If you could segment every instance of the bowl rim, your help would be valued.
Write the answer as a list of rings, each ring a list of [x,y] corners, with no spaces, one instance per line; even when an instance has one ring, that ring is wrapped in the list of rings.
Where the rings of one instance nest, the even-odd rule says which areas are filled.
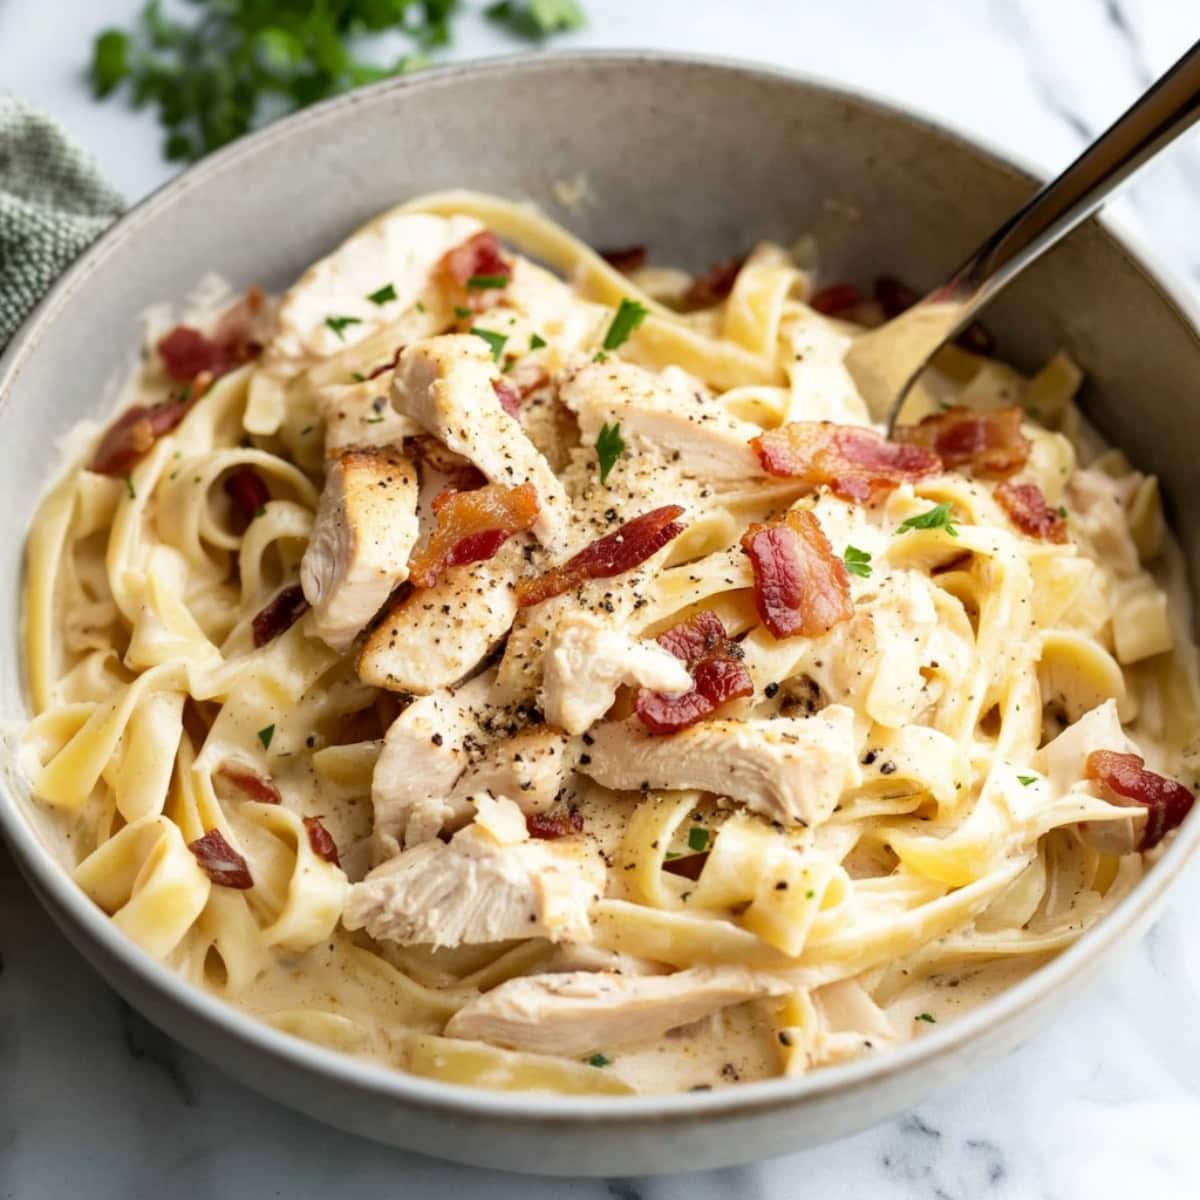
[[[277,1029],[181,977],[126,936],[85,894],[46,848],[6,787],[0,787],[0,830],[40,902],[100,949],[144,986],[227,1036],[264,1051],[287,1066],[327,1077],[338,1084],[400,1103],[510,1123],[617,1125],[634,1119],[678,1123],[725,1116],[747,1117],[838,1093],[852,1093],[923,1067],[983,1039],[987,1031],[1007,1027],[1102,958],[1160,901],[1200,843],[1200,812],[1192,813],[1161,857],[1111,913],[1053,960],[966,1014],[881,1054],[791,1077],[779,1077],[715,1091],[621,1096],[586,1096],[499,1091],[439,1081],[317,1045]],[[640,49],[523,53],[443,65],[359,89],[288,116],[212,154],[154,190],[124,214],[70,266],[17,331],[0,360],[0,413],[5,409],[24,365],[40,348],[48,326],[86,278],[137,234],[141,224],[200,182],[253,155],[270,142],[343,120],[354,110],[383,102],[394,90],[431,90],[464,78],[638,65],[671,70],[698,68],[818,90],[919,126],[1037,186],[1044,174],[988,140],[877,93],[811,73],[731,57]],[[1200,305],[1180,279],[1121,220],[1106,216],[1098,222],[1115,247],[1200,339]]]

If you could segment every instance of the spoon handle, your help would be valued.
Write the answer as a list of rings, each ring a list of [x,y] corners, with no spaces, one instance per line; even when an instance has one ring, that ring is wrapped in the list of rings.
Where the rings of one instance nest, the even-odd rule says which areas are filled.
[[[1025,267],[1102,205],[1109,195],[1154,154],[1200,118],[1200,42],[1195,43],[1186,54],[1055,179],[1045,185],[1029,201],[988,238],[954,274],[945,286],[972,311],[963,314],[964,322]]]

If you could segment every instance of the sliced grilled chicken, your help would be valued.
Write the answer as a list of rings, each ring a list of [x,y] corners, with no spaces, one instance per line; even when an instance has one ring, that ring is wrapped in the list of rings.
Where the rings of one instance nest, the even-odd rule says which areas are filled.
[[[571,734],[581,734],[610,709],[620,685],[640,686],[671,694],[682,694],[692,687],[692,679],[684,663],[655,642],[639,639],[585,611],[570,611],[557,622],[545,650],[541,705],[548,721]]]
[[[581,838],[566,838],[551,842],[531,840],[525,835],[524,818],[513,801],[479,797],[480,817],[446,843],[436,839],[406,850],[380,866],[351,888],[342,920],[348,930],[365,929],[373,938],[411,945],[455,946],[539,937],[555,941],[588,941],[592,937],[587,913],[606,885],[603,861]]]
[[[854,715],[848,707],[833,705],[812,717],[705,721],[668,737],[649,735],[636,717],[593,727],[587,762],[581,760],[578,769],[606,787],[619,790],[656,789],[701,789],[729,798],[768,818],[790,825],[815,825],[828,818],[845,790],[862,782]]]
[[[623,441],[636,447],[639,443],[658,449],[685,473],[707,481],[732,481],[762,478],[762,469],[748,442],[761,431],[760,427],[730,416],[683,371],[670,366],[658,374],[628,362],[614,360],[585,364],[568,377],[559,390],[562,401],[577,415],[584,444],[593,445],[603,425],[619,422]]]
[[[552,806],[573,768],[577,752],[576,742],[558,730],[544,726],[533,726],[510,736],[502,736],[484,750],[481,757],[466,769],[454,788],[453,798],[468,797],[488,791],[493,797],[509,797],[527,814],[544,811]]]
[[[344,452],[330,465],[309,544],[302,559],[300,577],[305,597],[313,608],[314,631],[334,649],[344,650],[381,607],[395,586],[407,579],[408,559],[417,535],[417,475],[412,460],[395,448],[364,448]]]
[[[406,438],[421,432],[417,424],[394,411],[388,398],[390,375],[378,379],[331,387],[323,390],[319,403],[319,411],[324,424],[326,457],[334,457],[347,448],[356,447],[398,445]]]
[[[791,989],[784,980],[738,967],[697,967],[667,975],[629,975],[582,971],[535,975],[508,980],[463,1007],[447,1022],[446,1036],[481,1040],[498,1046],[546,1054],[578,1056],[652,1039],[732,1005],[759,998],[783,995]]]
[[[396,411],[411,418],[450,449],[470,460],[491,482],[513,487],[530,481],[537,490],[541,512],[534,530],[540,542],[555,550],[563,547],[571,508],[563,486],[517,422],[505,411],[493,385],[501,376],[488,345],[482,338],[468,334],[433,337],[409,345],[401,355],[393,383],[392,401]]]

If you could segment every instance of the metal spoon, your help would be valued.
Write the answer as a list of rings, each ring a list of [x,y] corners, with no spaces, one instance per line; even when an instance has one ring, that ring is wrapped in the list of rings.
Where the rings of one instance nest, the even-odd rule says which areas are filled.
[[[1097,209],[1135,171],[1200,118],[1200,45],[1198,41],[1182,58],[1057,178],[1048,183],[980,245],[948,280],[903,314],[856,338],[845,360],[874,418],[887,418],[889,435],[894,430],[910,388],[933,354],[977,316],[978,312],[1017,275]]]

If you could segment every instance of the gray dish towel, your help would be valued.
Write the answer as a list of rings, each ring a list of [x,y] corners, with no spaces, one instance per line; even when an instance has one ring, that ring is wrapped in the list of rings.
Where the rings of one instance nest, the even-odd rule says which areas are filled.
[[[91,161],[55,122],[9,97],[0,96],[0,352],[62,271],[124,210],[124,200],[102,178]]]

